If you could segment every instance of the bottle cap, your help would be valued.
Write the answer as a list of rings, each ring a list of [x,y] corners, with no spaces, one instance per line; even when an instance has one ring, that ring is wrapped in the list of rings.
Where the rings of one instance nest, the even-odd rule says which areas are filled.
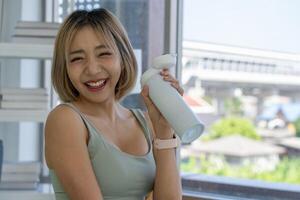
[[[178,55],[174,54],[166,54],[155,58],[152,63],[152,67],[156,69],[170,68],[176,65],[176,56]]]
[[[152,76],[159,73],[160,71],[160,70],[152,68],[149,69],[145,72],[143,74],[141,78],[141,87],[142,87],[147,84],[147,83]]]

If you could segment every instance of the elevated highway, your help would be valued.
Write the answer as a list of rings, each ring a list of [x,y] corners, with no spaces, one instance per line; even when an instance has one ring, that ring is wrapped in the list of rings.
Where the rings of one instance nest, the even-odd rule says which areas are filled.
[[[201,81],[201,87],[208,89],[212,88],[217,89],[241,88],[244,92],[248,93],[260,91],[276,91],[282,94],[291,94],[296,92],[300,92],[300,55],[288,53],[244,48],[207,43],[188,41],[183,41],[183,70],[182,77],[183,83],[192,86],[197,80]]]

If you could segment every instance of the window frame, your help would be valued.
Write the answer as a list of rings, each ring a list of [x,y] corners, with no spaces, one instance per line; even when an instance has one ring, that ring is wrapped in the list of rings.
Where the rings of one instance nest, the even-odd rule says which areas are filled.
[[[185,200],[200,199],[216,199],[220,200],[231,199],[248,200],[253,199],[274,200],[278,199],[283,200],[293,200],[299,198],[300,194],[300,186],[283,183],[274,183],[256,180],[251,180],[234,178],[213,176],[198,174],[186,174],[182,175],[183,195]]]

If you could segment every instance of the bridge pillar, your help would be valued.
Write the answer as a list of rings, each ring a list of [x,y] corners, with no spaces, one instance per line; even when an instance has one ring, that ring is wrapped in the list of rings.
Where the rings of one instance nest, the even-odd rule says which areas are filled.
[[[212,103],[216,111],[217,115],[223,116],[224,114],[225,116],[225,101],[230,95],[231,97],[232,92],[230,90],[224,89],[214,89],[210,90],[205,90],[205,94],[213,98]]]

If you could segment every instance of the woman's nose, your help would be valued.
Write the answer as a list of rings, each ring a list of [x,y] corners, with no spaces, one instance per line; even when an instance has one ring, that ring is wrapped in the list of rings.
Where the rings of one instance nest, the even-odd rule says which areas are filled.
[[[96,58],[90,58],[88,64],[87,62],[86,70],[87,74],[92,75],[96,74],[102,71],[102,67],[101,67],[100,63],[97,62]]]

